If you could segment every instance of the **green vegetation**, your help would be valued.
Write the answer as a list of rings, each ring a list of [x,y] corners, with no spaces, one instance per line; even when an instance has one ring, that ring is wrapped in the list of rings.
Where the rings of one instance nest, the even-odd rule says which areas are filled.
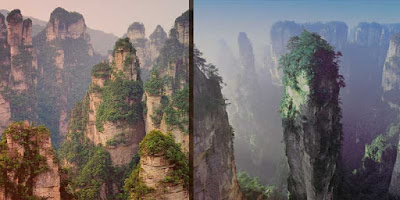
[[[111,182],[111,175],[113,171],[111,160],[109,153],[101,146],[97,146],[94,150],[93,154],[88,162],[84,165],[80,171],[78,176],[76,178],[75,183],[77,187],[82,188],[76,192],[78,199],[100,199],[100,190],[103,184]],[[108,191],[112,190],[112,185],[106,184],[107,190]]]
[[[103,79],[110,77],[112,68],[107,64],[108,63],[102,62],[98,64],[97,64],[92,68],[91,73],[92,76],[98,78],[105,78]]]
[[[91,81],[90,75],[93,66],[98,63],[101,59],[98,54],[90,55],[89,53],[91,50],[85,37],[80,37],[76,39],[70,38],[61,39],[57,38],[51,41],[46,41],[46,30],[44,30],[33,38],[33,45],[37,48],[39,53],[38,58],[39,71],[43,72],[38,77],[38,82],[37,87],[39,123],[47,126],[52,131],[52,143],[57,149],[62,138],[63,137],[59,134],[60,114],[62,110],[70,111],[74,109],[74,105],[85,96]],[[56,65],[56,58],[64,53],[64,69],[59,69]],[[66,102],[63,102],[65,97],[67,97]],[[54,11],[62,10],[64,9],[60,8]]]
[[[145,89],[148,94],[154,96],[158,96],[162,94],[164,86],[164,79],[160,77],[160,75],[157,69],[153,69],[151,72],[150,78],[145,84]]]
[[[253,177],[253,178],[247,173],[243,171],[239,171],[237,174],[237,179],[240,187],[245,197],[249,200],[265,199],[269,199],[275,191],[276,187],[272,185],[270,186],[266,186],[262,184],[261,183],[258,177]]]
[[[175,165],[173,171],[163,180],[167,183],[171,183],[176,184],[183,182],[185,187],[187,187],[189,183],[189,165],[188,160],[184,154],[181,150],[180,144],[175,143],[174,137],[170,134],[166,135],[159,131],[153,130],[145,136],[145,137],[142,141],[139,146],[139,156],[141,157],[155,155],[159,154],[163,154],[170,163]]]
[[[143,94],[142,84],[141,81],[127,80],[117,76],[114,80],[110,80],[106,82],[102,90],[102,95],[103,101],[99,106],[96,115],[96,127],[99,131],[103,131],[103,123],[107,121],[114,122],[119,121],[123,121],[133,125],[142,115],[142,108],[140,103],[133,103],[136,102],[140,102]]]
[[[373,140],[371,144],[366,144],[365,147],[365,154],[363,160],[363,161],[367,158],[379,163],[382,161],[382,154],[387,148],[391,147],[390,143],[388,143],[386,138],[384,135],[380,134]]]
[[[106,144],[107,148],[109,146],[116,146],[120,144],[124,144],[126,143],[126,139],[129,134],[129,133],[122,132],[120,133],[119,133],[112,138],[108,140],[107,140]]]
[[[290,141],[287,139],[293,135],[307,137],[307,134],[319,134],[319,138],[320,148],[318,148],[318,154],[326,156],[316,156],[313,165],[314,170],[313,185],[318,192],[322,191],[325,186],[322,184],[330,172],[328,167],[332,161],[338,159],[340,152],[342,134],[341,113],[341,109],[339,105],[339,94],[340,88],[345,86],[343,76],[339,75],[339,71],[338,60],[342,53],[336,53],[330,45],[317,34],[304,31],[300,36],[292,37],[289,41],[287,45],[289,52],[280,58],[280,66],[283,70],[283,93],[280,108],[285,143],[288,145],[297,141]],[[292,173],[289,177],[289,182],[292,178]],[[293,190],[294,186],[288,188]],[[298,141],[300,137],[296,137]]]
[[[123,49],[127,49],[129,52],[136,53],[136,49],[133,46],[129,38],[127,37],[123,38],[122,38],[117,41],[114,46],[113,54],[115,54],[117,50],[121,48]]]
[[[327,103],[327,101],[331,100],[328,95],[328,88],[320,91],[315,90],[321,82],[322,79],[332,80],[336,80],[338,86],[334,88],[333,93],[338,94],[340,87],[344,87],[343,76],[338,74],[338,59],[341,55],[341,53],[335,53],[331,46],[317,34],[304,31],[300,37],[292,37],[289,41],[287,46],[290,52],[284,55],[280,59],[280,66],[283,70],[283,82],[284,88],[282,101],[280,107],[282,118],[293,118],[299,111],[301,105],[305,104],[308,100],[308,98],[319,105]],[[319,74],[319,76],[314,75]]]
[[[138,163],[138,157],[134,158],[130,164],[126,166],[113,167],[111,161],[110,156],[105,147],[101,145],[95,146],[84,134],[88,120],[89,112],[89,99],[87,95],[84,100],[78,103],[72,112],[69,127],[70,132],[67,136],[67,138],[61,146],[58,152],[60,157],[73,165],[72,169],[67,169],[70,180],[63,184],[64,192],[78,200],[91,199],[98,199],[100,194],[101,189],[104,185],[106,194],[108,199],[126,199],[125,195],[121,189],[116,196],[111,183],[116,183],[118,188],[122,188],[124,179],[130,174],[130,170]],[[107,142],[107,145],[115,145],[116,142],[122,142],[118,138],[124,136],[124,133],[121,133],[112,140]]]
[[[179,113],[186,116],[189,111],[189,88],[187,84],[182,90],[179,90],[174,93],[172,97],[172,102],[173,100],[174,105],[178,110]]]
[[[33,190],[34,180],[36,176],[48,170],[48,166],[46,162],[46,158],[39,153],[39,145],[42,144],[43,139],[50,137],[50,133],[48,129],[43,126],[33,127],[35,126],[30,126],[21,122],[16,122],[12,124],[4,131],[2,139],[0,143],[0,186],[5,189],[12,199],[19,199],[24,200],[39,199],[39,197],[33,195]],[[9,136],[17,144],[21,145],[24,149],[23,155],[17,154],[10,154],[6,136]]]
[[[83,19],[83,16],[80,14],[76,12],[69,12],[64,9],[60,7],[57,7],[51,14],[50,19],[50,23],[53,23],[55,19],[57,19],[59,20],[61,24],[65,24],[67,27],[72,24],[77,22],[78,20]]]
[[[140,177],[139,175],[140,169],[140,165],[137,165],[130,175],[129,176],[125,181],[124,190],[131,194],[131,196],[134,200],[138,200],[145,195],[154,191],[154,188],[149,187],[145,185],[143,181]]]

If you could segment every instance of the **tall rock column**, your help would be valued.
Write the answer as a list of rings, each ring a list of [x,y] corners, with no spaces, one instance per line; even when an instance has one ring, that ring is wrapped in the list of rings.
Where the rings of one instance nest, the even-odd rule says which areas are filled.
[[[7,43],[7,30],[5,17],[0,12],[0,72],[1,70],[0,77],[0,91],[4,91],[4,89],[8,87],[9,81],[9,76],[11,64],[10,61],[10,51],[9,47]],[[0,133],[2,133],[7,127],[11,121],[11,114],[10,101],[6,98],[2,92],[0,92],[0,116],[2,116],[0,119]]]
[[[229,123],[224,100],[218,80],[211,78],[207,78],[196,65],[194,68],[194,117],[194,167],[194,199],[204,199],[209,200],[213,199],[234,200],[239,200],[244,199],[237,180],[235,160],[233,148],[233,133]]]
[[[300,37],[294,37],[290,39],[288,44],[289,52],[282,57],[280,63],[283,68],[283,83],[284,87],[283,96],[281,103],[281,111],[282,123],[284,131],[284,139],[286,147],[286,153],[290,169],[288,181],[288,189],[290,193],[289,199],[302,200],[330,200],[334,198],[334,191],[341,144],[342,130],[342,126],[340,122],[341,116],[341,110],[339,106],[339,92],[341,87],[344,87],[343,77],[338,74],[339,65],[337,64],[340,53],[335,53],[332,47],[317,34],[304,31]]]
[[[399,116],[400,112],[400,103],[398,99],[400,95],[400,79],[398,75],[400,72],[400,35],[396,35],[391,38],[389,45],[389,49],[387,53],[387,57],[384,66],[382,79],[383,97],[383,101],[389,104],[389,105]],[[400,197],[400,153],[397,149],[397,155],[391,178],[389,189],[389,193],[393,196]],[[400,123],[398,119],[396,123]]]
[[[10,12],[4,21],[4,17],[0,17],[0,30],[1,34],[0,39],[1,46],[0,47],[1,56],[0,60],[1,72],[1,84],[0,88],[1,92],[0,103],[1,104],[0,109],[4,116],[0,125],[0,129],[4,129],[11,121],[27,120],[31,122],[37,122],[37,113],[36,115],[37,101],[36,89],[37,81],[37,60],[36,49],[33,48],[32,43],[32,21],[29,19],[24,20],[20,10],[17,9]]]

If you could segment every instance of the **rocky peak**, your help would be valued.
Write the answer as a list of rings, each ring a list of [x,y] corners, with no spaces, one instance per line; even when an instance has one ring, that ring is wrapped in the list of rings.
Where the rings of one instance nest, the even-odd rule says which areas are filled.
[[[133,22],[129,27],[127,32],[127,36],[132,40],[141,39],[145,38],[145,28],[143,24],[144,23],[137,22]]]
[[[139,72],[139,61],[136,55],[136,51],[129,39],[130,38],[125,38],[118,41],[117,41],[114,52],[114,61],[116,69],[122,71],[127,79],[132,80],[138,80],[140,75]],[[114,77],[113,75],[112,78]]]
[[[7,41],[11,48],[11,55],[16,55],[18,52],[18,48],[20,45],[22,40],[23,30],[23,18],[20,10],[17,9],[10,12],[7,17],[7,30],[8,34]]]
[[[23,45],[27,46],[31,46],[32,44],[32,20],[28,18],[29,19],[24,20],[23,23],[23,35],[22,33],[23,41]]]
[[[62,8],[58,7],[51,14],[49,23],[47,25],[46,31],[47,41],[51,41],[57,38],[63,39],[67,38],[71,38],[76,39],[84,36],[87,28],[84,19],[82,15],[76,12],[69,12]]]
[[[157,25],[156,29],[154,31],[150,36],[150,38],[149,36],[151,42],[156,45],[162,45],[165,41],[167,38],[167,34],[164,30],[160,25]]]
[[[55,152],[51,145],[50,132],[46,128],[41,126],[37,127],[31,126],[26,122],[18,122],[10,125],[4,132],[5,136],[1,142],[2,156],[10,161],[3,160],[0,168],[2,176],[0,179],[7,183],[0,188],[0,198],[6,200],[36,198],[42,198],[52,200],[60,200],[60,179],[59,168]]]
[[[400,73],[400,35],[396,35],[391,38],[391,39],[389,43],[389,48],[387,54],[386,60],[383,68],[382,81],[382,87],[386,94],[393,93],[395,89],[396,90],[400,90],[400,78],[397,73]],[[392,101],[396,102],[396,100],[392,99],[390,95],[384,95],[384,99],[386,97],[387,102],[388,101]]]
[[[253,51],[253,47],[251,42],[247,36],[247,34],[243,32],[240,32],[238,37],[239,53],[240,58],[242,66],[245,69],[252,70],[254,73],[255,67],[255,60]]]
[[[237,180],[236,173],[236,169],[233,145],[233,133],[229,123],[228,117],[225,106],[225,101],[221,92],[221,87],[218,81],[212,78],[208,79],[196,65],[194,68],[194,87],[193,92],[195,113],[194,114],[194,126],[193,130],[194,144],[194,165],[194,199],[222,199],[239,200],[244,199]]]
[[[335,189],[337,172],[342,134],[342,129],[339,102],[339,94],[340,88],[344,86],[343,77],[338,74],[337,58],[342,54],[337,54],[330,45],[317,34],[305,31],[298,37],[294,37],[288,45],[289,49],[288,53],[282,56],[281,61],[284,73],[283,80],[284,90],[280,108],[284,133],[285,148],[290,170],[288,180],[288,189],[292,199],[314,199],[329,200],[334,199]],[[318,64],[301,64],[304,63],[313,63],[318,60]],[[300,60],[296,59],[293,55],[300,56]]]
[[[175,28],[177,33],[177,37],[180,43],[181,43],[187,46],[189,45],[189,27],[190,29],[189,22],[189,10],[188,10],[175,20]]]

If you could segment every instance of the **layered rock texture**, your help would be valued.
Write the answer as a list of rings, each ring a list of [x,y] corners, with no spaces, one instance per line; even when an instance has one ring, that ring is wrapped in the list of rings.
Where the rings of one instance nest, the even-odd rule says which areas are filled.
[[[400,81],[398,77],[399,72],[400,68],[400,35],[396,35],[391,38],[388,52],[383,71],[382,84],[383,92],[383,101],[389,104],[389,105],[395,112],[398,116],[400,112],[400,103],[398,100],[400,93]],[[397,149],[397,159],[396,157],[389,188],[389,192],[392,196],[399,197],[400,195],[400,159],[399,152]],[[400,124],[397,116],[397,123],[393,128],[392,133],[387,134],[385,137],[394,140],[398,140],[399,130],[399,126]],[[394,141],[393,149],[396,149],[396,144]],[[398,150],[398,144],[397,147]]]
[[[182,24],[189,26],[189,23],[182,23],[189,20],[189,10],[176,19],[174,28],[171,29],[170,34],[154,63],[149,80],[145,83],[146,105],[145,119],[146,123],[146,136],[140,148],[140,163],[137,168],[137,175],[130,175],[138,178],[132,178],[148,189],[143,193],[136,187],[130,187],[132,197],[140,197],[146,199],[189,199],[188,182],[189,172],[188,168],[189,150],[189,132],[188,127],[189,123],[189,46],[186,33],[177,30],[188,29],[188,27],[182,27]],[[160,140],[167,140],[173,146],[176,156],[179,160],[171,160],[171,154],[164,151],[157,151],[152,153],[147,151],[144,143],[154,137],[155,133],[162,134],[157,137]]]
[[[0,170],[1,172],[0,199],[8,200],[21,199],[27,199],[40,198],[52,200],[61,200],[60,187],[61,188],[59,167],[55,152],[51,145],[50,133],[49,130],[41,126],[37,127],[31,126],[26,122],[18,122],[12,124],[5,130],[3,139],[0,144],[1,148],[1,157],[2,157]]]
[[[112,61],[109,63],[105,61],[96,65],[92,69],[92,83],[84,99],[77,104],[74,109],[68,127],[68,132],[67,139],[63,144],[60,151],[64,166],[68,168],[73,172],[71,175],[72,180],[71,185],[79,199],[105,199],[116,198],[117,194],[122,193],[122,187],[126,174],[133,161],[134,155],[138,152],[139,143],[145,135],[142,102],[143,88],[140,73],[139,61],[135,53],[136,51],[133,47],[128,38],[117,40],[113,54]],[[90,178],[92,171],[97,169],[93,182]]]
[[[182,151],[180,145],[175,142],[173,137],[171,134],[167,134],[154,130],[149,133],[146,136],[140,144],[140,149],[139,154],[140,158],[140,163],[125,182],[125,189],[130,192],[130,197],[133,199],[165,199],[169,200],[180,199],[189,199],[189,193],[188,189],[189,183],[189,163],[186,155]]]
[[[128,29],[126,35],[131,41],[137,51],[137,55],[139,59],[142,72],[142,76],[144,81],[149,80],[149,73],[155,61],[158,56],[160,51],[164,44],[167,39],[167,35],[162,27],[159,24],[149,38],[150,39],[146,38],[145,27],[142,23],[138,22],[133,22]]]
[[[202,71],[200,71],[199,66],[194,66],[194,111],[194,142],[194,199],[244,199],[239,187],[236,176],[236,172],[235,159],[233,151],[233,132],[228,120],[225,105],[225,101],[222,95],[219,81],[213,77],[206,77]]]
[[[188,152],[189,138],[188,132],[189,94],[189,43],[182,43],[179,41],[184,41],[185,34],[182,34],[177,31],[181,21],[189,20],[187,12],[180,17],[176,19],[175,27],[170,31],[170,35],[164,46],[160,51],[160,54],[155,63],[151,72],[150,80],[147,81],[145,85],[146,93],[146,106],[147,110],[146,115],[146,132],[149,132],[154,129],[158,129],[165,133],[169,132],[173,134],[177,142],[181,144],[185,152]]]
[[[1,55],[0,60],[1,75],[0,86],[0,111],[1,115],[0,124],[0,130],[4,130],[4,128],[8,126],[11,121],[26,120],[33,122],[37,122],[37,113],[36,115],[37,103],[36,89],[37,83],[37,67],[38,69],[36,51],[32,45],[32,22],[29,18],[24,20],[20,10],[12,10],[5,19],[3,15],[0,15],[0,30],[1,34],[0,39],[0,51]]]
[[[39,106],[39,110],[43,111],[38,120],[50,128],[55,143],[58,144],[61,139],[66,136],[69,116],[69,112],[77,101],[83,97],[90,83],[90,68],[96,63],[100,61],[99,55],[95,54],[91,44],[89,35],[86,32],[87,28],[83,16],[75,12],[69,12],[61,8],[57,8],[50,14],[50,19],[45,29],[34,38],[34,45],[39,49],[39,78],[38,82]]]
[[[289,52],[283,56],[280,63],[283,68],[283,83],[284,87],[283,98],[281,104],[281,113],[284,132],[284,139],[286,146],[286,153],[290,169],[288,181],[288,189],[290,193],[289,199],[322,199],[326,200],[334,198],[334,190],[336,186],[337,170],[342,134],[342,126],[340,122],[341,114],[341,110],[339,106],[339,95],[340,87],[344,86],[343,77],[338,74],[338,67],[337,60],[340,55],[335,53],[330,45],[318,35],[304,31],[300,37],[293,37],[288,44]]]

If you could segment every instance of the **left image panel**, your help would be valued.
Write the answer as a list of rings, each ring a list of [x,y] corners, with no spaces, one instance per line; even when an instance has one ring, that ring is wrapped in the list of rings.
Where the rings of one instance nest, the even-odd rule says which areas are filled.
[[[4,1],[0,7],[0,200],[46,199],[51,200],[88,200],[171,199],[182,200],[189,199],[189,21],[189,0],[155,1],[123,0],[114,1],[82,0],[61,1],[44,0],[33,3],[27,0]]]

